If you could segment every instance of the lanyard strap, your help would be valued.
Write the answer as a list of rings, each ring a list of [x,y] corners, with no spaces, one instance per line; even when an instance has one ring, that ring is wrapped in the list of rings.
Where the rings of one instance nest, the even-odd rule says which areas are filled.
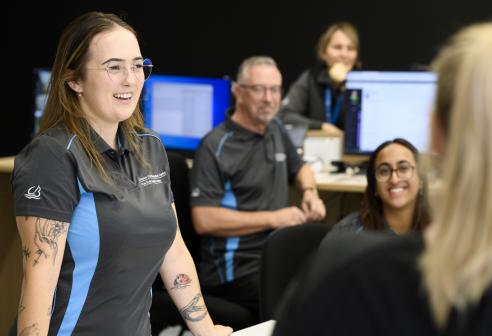
[[[332,91],[330,87],[325,88],[325,121],[330,123],[332,124],[336,124],[340,116],[340,112],[343,99],[343,93],[338,96],[334,107],[332,107]]]

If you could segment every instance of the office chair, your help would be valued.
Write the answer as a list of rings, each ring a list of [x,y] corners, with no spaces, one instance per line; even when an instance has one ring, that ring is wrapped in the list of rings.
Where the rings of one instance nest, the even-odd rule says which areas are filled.
[[[180,228],[183,239],[197,267],[200,263],[200,237],[194,230],[192,222],[189,189],[189,169],[185,159],[181,154],[174,152],[167,152],[170,168],[170,179]],[[153,335],[158,335],[161,330],[166,326],[181,325],[183,328],[181,332],[182,334],[186,328],[185,324],[172,300],[164,288],[160,275],[155,278],[153,289],[152,305],[150,311],[150,318]],[[214,322],[219,324],[231,326],[235,330],[242,329],[254,324],[257,322],[253,315],[245,308],[237,304],[215,296],[204,294],[203,296],[209,312]]]
[[[271,233],[264,244],[262,256],[261,269],[260,292],[260,321],[266,321],[274,318],[275,310],[290,282],[303,268],[303,266],[311,255],[316,251],[319,244],[329,230],[330,227],[324,223],[311,223],[302,225],[279,229]]]

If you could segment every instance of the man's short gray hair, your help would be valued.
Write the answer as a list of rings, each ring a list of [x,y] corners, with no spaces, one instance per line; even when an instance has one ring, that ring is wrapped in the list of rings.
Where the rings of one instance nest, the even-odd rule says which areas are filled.
[[[273,66],[278,69],[277,65],[274,59],[268,56],[254,56],[247,58],[243,61],[239,67],[237,75],[237,81],[238,83],[242,83],[244,79],[246,70],[250,67],[258,65],[268,65]]]

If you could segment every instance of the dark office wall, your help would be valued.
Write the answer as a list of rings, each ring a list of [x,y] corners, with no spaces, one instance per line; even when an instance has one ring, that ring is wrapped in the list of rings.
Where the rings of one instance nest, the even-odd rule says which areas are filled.
[[[404,70],[428,64],[445,38],[464,25],[475,21],[492,19],[492,0],[448,1],[360,1],[231,1],[221,5],[211,1],[200,2],[180,1],[79,1],[62,2],[55,4],[40,2],[33,4],[18,3],[3,14],[8,20],[7,34],[8,52],[4,51],[12,64],[10,68],[12,82],[7,93],[8,108],[6,122],[2,124],[0,156],[15,154],[29,141],[32,129],[33,91],[32,68],[37,67],[50,67],[55,51],[57,41],[64,26],[75,17],[89,10],[109,11],[124,15],[141,35],[142,53],[154,61],[156,73],[201,76],[234,76],[238,65],[243,58],[256,54],[269,54],[277,60],[283,73],[286,87],[293,82],[302,70],[314,63],[314,49],[318,36],[329,23],[338,20],[349,20],[356,24],[360,32],[362,45],[361,57],[365,69]],[[6,134],[16,134],[6,142]]]

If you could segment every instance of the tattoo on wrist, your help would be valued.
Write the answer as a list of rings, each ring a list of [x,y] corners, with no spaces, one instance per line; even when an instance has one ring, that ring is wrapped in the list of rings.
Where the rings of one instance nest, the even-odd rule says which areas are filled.
[[[19,305],[18,312],[19,316],[26,308],[22,303]]]
[[[180,308],[180,313],[183,319],[187,321],[196,322],[202,320],[207,314],[207,310],[205,306],[206,305],[198,305],[199,300],[202,296],[199,292],[186,306],[181,309]]]
[[[173,287],[171,287],[171,291],[173,289],[180,289],[188,287],[191,283],[191,279],[188,275],[184,274],[179,274],[175,279],[173,282]]]
[[[35,252],[35,258],[33,261],[33,266],[37,266],[42,255],[46,259],[51,256],[52,261],[54,265],[58,250],[58,240],[59,236],[66,232],[68,228],[68,224],[64,222],[54,221],[50,220],[46,220],[42,223],[40,218],[37,218],[35,225],[35,232],[34,243],[37,248]]]
[[[32,325],[25,328],[21,331],[19,335],[22,336],[38,336],[40,333],[40,331],[37,323],[33,323]]]

